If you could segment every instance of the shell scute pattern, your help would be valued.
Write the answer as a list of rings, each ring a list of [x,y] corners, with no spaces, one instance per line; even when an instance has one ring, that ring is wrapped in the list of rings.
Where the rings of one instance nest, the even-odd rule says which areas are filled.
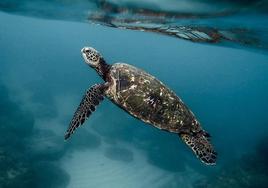
[[[179,132],[181,128],[185,125],[190,125],[195,118],[188,109],[182,102],[174,93],[158,80],[154,77],[147,73],[130,65],[119,63],[113,65],[110,72],[111,80],[113,80],[110,88],[106,94],[109,98],[122,108],[128,112],[135,117],[147,123],[149,123],[161,129],[167,130],[173,132]]]

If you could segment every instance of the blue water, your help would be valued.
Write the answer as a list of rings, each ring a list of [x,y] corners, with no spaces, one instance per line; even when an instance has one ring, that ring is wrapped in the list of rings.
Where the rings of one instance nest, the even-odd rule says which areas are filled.
[[[4,0],[1,4],[0,21],[0,168],[0,187],[50,187],[89,188],[93,187],[140,188],[146,187],[161,188],[183,188],[268,187],[268,118],[267,114],[268,96],[268,54],[266,48],[235,41],[231,44],[221,43],[194,42],[155,33],[120,29],[87,23],[78,10],[91,8],[77,5],[72,14],[74,19],[62,16],[45,15],[41,12],[34,14],[28,9],[23,9],[19,2],[11,1],[13,6]],[[102,83],[101,79],[94,70],[85,65],[81,56],[80,49],[85,46],[92,46],[102,53],[108,63],[123,62],[139,67],[154,75],[175,91],[191,109],[205,128],[212,136],[212,141],[218,153],[217,166],[206,166],[199,161],[177,136],[159,130],[131,117],[108,100],[104,100],[87,122],[66,143],[63,138],[70,120],[86,89],[96,83]],[[265,7],[254,6],[254,14],[235,15],[237,19],[247,20],[247,15],[251,22],[247,26],[259,31],[267,29],[267,21],[256,18],[264,17]],[[52,1],[42,1],[43,4],[28,3],[31,9],[48,4],[47,13],[51,11],[56,15],[55,10],[69,10],[68,8],[49,5]],[[223,17],[227,21],[234,24],[240,21]],[[206,25],[216,25],[208,18]],[[257,35],[263,42],[268,40],[263,36]],[[20,5],[15,10],[13,5]],[[240,7],[239,3],[234,7]]]

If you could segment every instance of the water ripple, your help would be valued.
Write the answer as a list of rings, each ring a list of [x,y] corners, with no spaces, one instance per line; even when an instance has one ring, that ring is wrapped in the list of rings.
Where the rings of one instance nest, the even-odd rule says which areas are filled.
[[[11,13],[44,18],[85,22],[87,20],[91,22],[115,28],[135,30],[157,33],[182,39],[194,42],[214,44],[240,48],[244,46],[267,51],[268,47],[267,20],[268,0],[249,0],[243,1],[217,0],[168,0],[166,1],[152,0],[80,0],[75,2],[66,0],[56,1],[36,0],[38,1],[22,0],[4,0],[0,2],[0,10]]]

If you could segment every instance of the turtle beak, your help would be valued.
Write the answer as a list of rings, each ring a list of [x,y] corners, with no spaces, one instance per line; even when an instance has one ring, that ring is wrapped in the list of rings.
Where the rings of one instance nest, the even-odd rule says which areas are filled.
[[[84,60],[87,65],[88,63],[87,56],[86,55],[85,48],[83,48],[82,50],[81,48],[81,53]]]
[[[87,52],[89,52],[90,49],[87,47],[85,47],[81,49],[81,53],[83,54]]]

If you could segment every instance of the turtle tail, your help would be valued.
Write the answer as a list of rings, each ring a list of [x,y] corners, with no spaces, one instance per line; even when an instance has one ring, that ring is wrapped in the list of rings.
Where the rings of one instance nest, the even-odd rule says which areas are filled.
[[[200,132],[196,133],[179,133],[180,138],[188,145],[200,160],[204,163],[208,165],[215,165],[216,163],[217,154],[213,148],[212,144],[209,141],[210,136],[209,135],[207,132],[201,130]]]

